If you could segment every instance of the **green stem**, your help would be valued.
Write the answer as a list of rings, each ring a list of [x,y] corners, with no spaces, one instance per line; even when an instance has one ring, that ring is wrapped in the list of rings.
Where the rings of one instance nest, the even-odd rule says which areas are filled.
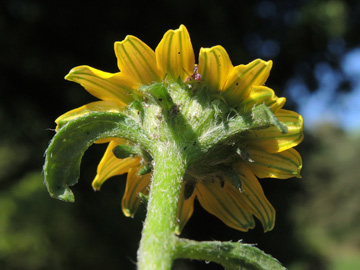
[[[185,171],[185,162],[180,152],[176,146],[166,145],[162,144],[155,149],[154,158],[154,172],[150,190],[147,214],[143,229],[142,236],[138,253],[138,269],[143,270],[167,270],[171,269],[172,263],[175,257],[175,252],[176,238],[174,233],[176,226],[176,219],[178,200]]]
[[[175,258],[184,258],[209,261],[215,262],[221,264],[225,269],[234,270],[242,269],[243,270],[285,270],[286,268],[281,265],[277,260],[255,247],[250,245],[237,242],[229,242],[209,241],[199,242],[191,240],[177,238],[176,253]]]

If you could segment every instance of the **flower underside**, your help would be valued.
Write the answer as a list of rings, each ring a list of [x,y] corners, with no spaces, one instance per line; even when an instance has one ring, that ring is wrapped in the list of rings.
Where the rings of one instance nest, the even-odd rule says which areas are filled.
[[[133,216],[143,199],[147,196],[158,152],[173,148],[178,151],[186,169],[183,179],[177,214],[177,234],[181,231],[193,212],[194,198],[198,199],[203,208],[220,219],[228,226],[244,231],[254,227],[254,216],[260,220],[265,231],[272,230],[275,220],[275,210],[265,196],[257,178],[281,178],[300,177],[302,162],[299,154],[293,147],[300,143],[303,137],[303,118],[297,113],[283,109],[285,98],[278,98],[272,89],[264,86],[273,63],[258,59],[246,65],[233,66],[227,53],[222,46],[200,49],[199,64],[195,65],[195,57],[187,29],[182,24],[179,29],[168,31],[154,51],[136,37],[128,35],[124,41],[114,43],[120,73],[111,74],[86,66],[79,66],[70,71],[66,79],[79,83],[90,93],[101,100],[70,111],[57,119],[57,138],[63,138],[61,142],[77,145],[80,154],[71,156],[76,165],[66,167],[52,166],[52,152],[66,150],[55,144],[50,145],[47,156],[45,175],[47,183],[50,194],[58,198],[71,201],[73,197],[68,187],[76,183],[78,178],[78,168],[83,152],[93,143],[108,143],[107,149],[98,167],[97,174],[93,182],[93,189],[98,190],[105,181],[113,176],[128,173],[125,193],[122,202],[122,208],[125,216]],[[77,133],[75,140],[64,139]],[[88,142],[80,144],[80,140],[84,140]]]

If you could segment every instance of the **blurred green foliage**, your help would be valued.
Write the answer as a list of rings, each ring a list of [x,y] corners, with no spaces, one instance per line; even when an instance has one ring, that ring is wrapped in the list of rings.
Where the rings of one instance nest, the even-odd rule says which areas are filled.
[[[255,58],[272,59],[275,65],[267,83],[280,97],[290,79],[300,79],[311,92],[318,88],[314,70],[318,63],[326,63],[341,74],[340,59],[348,51],[360,45],[360,37],[357,33],[360,26],[360,1],[327,0],[275,1],[263,0],[245,1],[185,0],[181,2],[157,1],[138,2],[134,1],[82,1],[6,0],[0,3],[0,155],[0,269],[8,270],[23,269],[135,269],[136,252],[144,216],[144,207],[133,219],[125,218],[121,212],[121,198],[124,190],[125,178],[120,176],[108,181],[100,192],[93,193],[90,184],[104,149],[104,145],[96,145],[86,152],[82,166],[80,183],[74,187],[77,200],[73,205],[50,199],[42,182],[43,154],[54,132],[54,119],[64,112],[95,100],[78,85],[64,81],[63,76],[74,66],[85,64],[111,72],[117,71],[113,42],[121,40],[128,34],[137,35],[154,49],[167,29],[176,28],[183,22],[189,30],[196,54],[201,46],[207,47],[220,44],[226,48],[234,64],[247,63]],[[266,194],[277,210],[277,221],[274,231],[264,234],[259,223],[250,233],[235,232],[195,205],[195,212],[184,231],[183,236],[200,240],[243,240],[248,243],[258,243],[258,247],[274,256],[291,269],[358,269],[360,249],[359,212],[359,154],[360,138],[354,134],[348,134],[338,128],[324,125],[307,132],[304,143],[298,147],[304,159],[303,179],[279,180],[261,180]],[[178,260],[173,269],[221,269],[218,265]],[[337,92],[351,91],[351,84],[346,81],[338,87]],[[288,99],[287,108],[295,109],[296,100]]]
[[[291,214],[296,226],[296,235],[316,252],[331,261],[336,269],[358,269],[360,264],[360,206],[359,202],[360,186],[359,178],[360,172],[360,159],[359,155],[360,147],[360,136],[350,135],[333,126],[324,125],[308,136],[307,141],[313,145],[313,150],[305,157],[303,174],[305,178],[303,185],[303,191],[296,196],[296,202]],[[351,268],[343,266],[351,262],[355,266]],[[340,265],[336,265],[343,261]]]
[[[121,215],[119,200],[119,192],[117,188],[105,191],[102,199],[96,201],[96,194],[93,200],[88,200],[86,204],[65,204],[50,198],[43,186],[41,172],[31,172],[6,191],[1,193],[0,202],[2,210],[0,214],[0,269],[98,269],[102,267],[106,269],[120,268],[129,269],[133,267],[138,243],[140,239],[141,222],[125,218]]]

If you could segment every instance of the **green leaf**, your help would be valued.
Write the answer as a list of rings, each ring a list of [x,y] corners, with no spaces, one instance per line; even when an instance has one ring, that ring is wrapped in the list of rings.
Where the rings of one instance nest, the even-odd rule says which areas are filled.
[[[121,137],[138,143],[145,143],[146,137],[142,135],[142,131],[134,121],[125,115],[120,113],[98,112],[94,112],[70,121],[59,130],[52,140],[46,152],[46,158],[44,166],[44,180],[50,195],[55,198],[69,202],[74,202],[74,196],[69,187],[76,184],[78,180],[80,172],[80,165],[83,154],[94,142],[100,139],[116,137]],[[139,142],[138,139],[143,140]]]
[[[235,242],[230,242],[208,241],[201,242],[185,239],[178,239],[177,241],[176,258],[184,258],[201,260],[210,261],[221,264],[225,269],[232,270],[285,270],[286,268],[281,265],[276,259],[257,248],[251,245]]]

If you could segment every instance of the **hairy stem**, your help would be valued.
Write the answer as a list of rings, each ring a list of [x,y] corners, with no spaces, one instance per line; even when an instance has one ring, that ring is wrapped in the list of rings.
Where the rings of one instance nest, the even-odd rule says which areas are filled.
[[[178,200],[185,170],[185,163],[183,158],[175,145],[167,145],[163,144],[155,150],[154,157],[154,172],[150,190],[147,214],[143,229],[142,236],[138,253],[138,269],[143,270],[169,270],[175,257],[175,252],[176,238],[174,233],[176,226],[176,216],[178,204]]]

